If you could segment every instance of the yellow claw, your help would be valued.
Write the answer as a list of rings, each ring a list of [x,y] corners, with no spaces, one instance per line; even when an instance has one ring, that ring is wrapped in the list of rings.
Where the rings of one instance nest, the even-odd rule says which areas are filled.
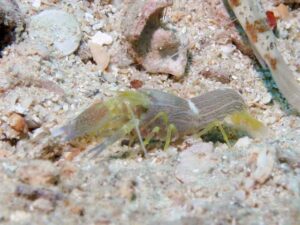
[[[250,134],[251,136],[256,137],[262,136],[266,135],[267,131],[267,129],[264,124],[259,121],[246,111],[245,110],[241,111],[235,112],[230,115],[229,116],[230,123],[235,127],[239,129],[243,130]]]

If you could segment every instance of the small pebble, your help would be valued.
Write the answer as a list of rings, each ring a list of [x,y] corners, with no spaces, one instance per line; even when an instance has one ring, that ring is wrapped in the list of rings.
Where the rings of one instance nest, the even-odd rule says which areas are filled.
[[[39,9],[41,5],[41,0],[33,0],[32,5],[35,9]]]
[[[235,148],[239,149],[244,148],[246,148],[251,144],[252,140],[253,139],[251,139],[247,136],[240,138],[235,144]]]
[[[17,175],[22,182],[27,184],[34,185],[55,185],[58,181],[59,180],[57,168],[50,162],[48,161],[34,160],[36,161],[31,161],[30,163],[19,168],[17,172]]]
[[[9,118],[9,123],[10,125],[15,131],[20,132],[24,132],[27,127],[25,119],[20,115],[16,113],[13,113]]]
[[[30,209],[33,210],[37,210],[42,212],[49,213],[54,210],[54,206],[52,202],[48,200],[43,198],[40,198],[36,200],[30,205]]]
[[[214,80],[220,82],[224,84],[230,83],[231,82],[231,78],[230,75],[225,73],[221,71],[214,70],[208,69],[209,70],[205,70],[201,72],[201,75],[206,78],[209,79]]]
[[[136,196],[135,191],[135,181],[126,181],[125,183],[124,181],[120,188],[120,193],[121,197],[128,200],[129,201],[130,201],[134,200]]]
[[[78,205],[75,205],[71,207],[70,210],[72,213],[77,215],[82,216],[84,215],[84,208]]]
[[[281,19],[287,19],[289,16],[290,15],[289,10],[287,6],[281,3],[281,4],[278,5],[274,10],[274,12],[275,16],[280,18]]]
[[[10,216],[10,221],[18,223],[29,223],[29,220],[30,222],[32,216],[31,215],[30,213],[23,211],[14,211]]]
[[[223,58],[227,58],[233,53],[236,48],[234,45],[230,44],[226,45],[224,45],[220,47],[220,49],[222,53]]]
[[[262,184],[270,177],[275,161],[274,150],[272,149],[261,149],[258,156],[256,163],[256,169],[253,174],[253,177],[258,183]]]
[[[138,89],[142,87],[143,86],[143,82],[140,80],[134,79],[136,80],[132,80],[130,83],[130,86],[135,89]]]
[[[269,93],[268,93],[264,95],[260,101],[262,104],[266,104],[270,103],[272,99],[272,95]]]
[[[97,30],[101,29],[104,25],[104,23],[102,22],[98,23],[97,23],[92,26],[93,31],[94,30]]]

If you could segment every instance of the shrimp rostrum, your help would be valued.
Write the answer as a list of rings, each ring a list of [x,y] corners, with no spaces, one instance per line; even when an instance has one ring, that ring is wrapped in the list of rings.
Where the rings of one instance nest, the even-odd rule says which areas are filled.
[[[264,130],[264,125],[257,120],[248,113],[244,102],[240,94],[231,89],[218,89],[190,99],[184,99],[162,91],[154,89],[143,89],[136,91],[123,91],[118,93],[116,97],[111,98],[106,101],[94,103],[66,125],[52,131],[52,135],[61,137],[65,141],[69,141],[79,137],[88,136],[94,136],[103,138],[102,142],[89,151],[98,154],[110,145],[128,135],[133,139],[139,141],[146,155],[146,147],[152,139],[159,139],[165,141],[165,149],[168,147],[171,141],[183,136],[197,133],[204,134],[213,127],[217,126],[220,130],[226,142],[229,142],[224,130],[221,125],[222,121],[226,120],[234,126],[247,132],[252,136],[254,136]]]

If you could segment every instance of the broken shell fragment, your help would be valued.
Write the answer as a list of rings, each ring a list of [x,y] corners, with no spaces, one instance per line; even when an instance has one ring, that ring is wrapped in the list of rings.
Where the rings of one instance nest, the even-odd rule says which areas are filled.
[[[110,61],[110,55],[106,46],[102,46],[91,41],[89,43],[90,50],[92,54],[93,59],[99,67],[99,70],[103,72],[108,66]]]
[[[109,35],[105,33],[99,31],[94,35],[88,43],[93,59],[100,68],[99,68],[102,73],[108,66],[110,62],[110,55],[107,46],[104,45],[108,45],[112,44],[113,40],[113,38]]]
[[[148,23],[150,26],[150,22],[153,26],[158,27],[160,24],[160,19],[162,15],[164,8],[172,5],[172,0],[130,0],[129,3],[126,17],[124,23],[124,28],[125,35],[130,42],[137,41],[141,36],[143,31]],[[154,18],[149,18],[152,16]]]
[[[262,184],[267,181],[267,180],[271,175],[274,166],[275,160],[275,155],[274,157],[275,150],[273,149],[263,149],[263,150],[259,152],[258,157],[256,161],[256,168],[253,174],[253,176],[254,180],[261,184]]]
[[[149,73],[165,73],[180,77],[184,75],[187,62],[187,48],[188,44],[187,41],[183,41],[183,38],[178,36],[173,30],[168,30],[162,27],[160,18],[161,20],[164,8],[172,5],[172,0],[148,0],[140,1],[132,0],[127,11],[126,19],[124,22],[124,33],[129,43],[130,43],[129,52],[136,62],[144,67]]]

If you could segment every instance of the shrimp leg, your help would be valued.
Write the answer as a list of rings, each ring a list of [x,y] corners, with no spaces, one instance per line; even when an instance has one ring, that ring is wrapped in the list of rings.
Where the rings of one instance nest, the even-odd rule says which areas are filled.
[[[221,122],[217,120],[210,123],[210,124],[206,126],[203,130],[201,130],[198,134],[200,137],[207,133],[212,129],[217,126],[220,131],[226,143],[230,148],[231,146],[231,145],[224,129],[222,125],[222,122]]]
[[[167,133],[165,139],[166,139],[164,147],[164,150],[166,150],[170,145],[171,140],[172,136],[172,134],[176,132],[177,130],[174,124],[170,124],[168,125],[167,126]],[[157,126],[152,129],[152,130],[147,136],[144,141],[144,145],[147,146],[152,138],[156,135],[154,134],[158,134],[160,130],[160,127]]]
[[[172,135],[173,133],[177,132],[176,126],[173,124],[169,124],[167,129],[166,142],[165,140],[164,150],[166,150],[169,146],[171,141]]]
[[[121,127],[118,131],[115,132],[112,136],[108,137],[101,143],[88,151],[87,154],[91,154],[94,153],[93,156],[97,156],[98,155],[110,145],[114,143],[125,136],[129,133],[134,129],[135,129],[138,123],[138,120],[136,119],[132,119]]]
[[[165,150],[169,147],[171,140],[173,132],[174,133],[177,131],[176,126],[173,124],[167,124],[169,123],[169,119],[167,114],[164,112],[159,112],[156,116],[147,123],[146,122],[145,128],[159,119],[161,118],[163,122],[166,127],[167,133],[165,139],[166,139],[164,147],[164,151]],[[157,126],[153,128],[149,135],[146,139],[144,143],[148,144],[153,137],[154,137],[155,133],[158,133],[160,130],[161,129]]]

